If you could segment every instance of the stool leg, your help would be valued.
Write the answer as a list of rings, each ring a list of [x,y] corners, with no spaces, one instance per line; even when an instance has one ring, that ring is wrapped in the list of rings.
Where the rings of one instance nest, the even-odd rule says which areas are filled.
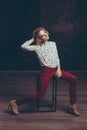
[[[54,89],[55,93],[55,111],[56,111],[57,99],[57,78],[55,81],[55,89],[54,87],[55,91]]]
[[[52,82],[52,106],[54,107],[54,111],[56,111],[56,107],[57,99],[57,79],[53,79]]]
[[[36,90],[37,96],[38,98],[38,94],[40,90],[39,85],[39,78],[37,78],[36,85]],[[36,104],[37,108],[37,112],[39,112],[39,100],[37,98]]]
[[[55,82],[53,78],[52,83],[52,106],[54,106],[54,92]]]
[[[57,92],[57,79],[55,78],[53,79],[52,80],[52,102],[50,106],[55,108],[54,109],[54,110],[51,111],[56,111],[56,106]],[[41,106],[45,107],[50,105],[40,105],[40,101],[37,99],[36,105],[37,107],[37,112],[40,112],[40,107],[43,107]],[[37,94],[37,96],[40,90],[39,85],[39,78],[37,78],[37,82],[36,80],[37,84],[37,88],[36,89]],[[44,111],[43,110],[43,112],[44,112]],[[45,112],[46,112],[46,111],[45,110]],[[49,111],[48,110],[48,112],[49,112]]]

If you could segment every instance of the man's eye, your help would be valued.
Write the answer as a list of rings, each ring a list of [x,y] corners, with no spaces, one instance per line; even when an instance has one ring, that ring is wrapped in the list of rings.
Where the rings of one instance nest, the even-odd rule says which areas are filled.
[[[47,35],[45,34],[43,35],[42,36],[42,37]]]
[[[48,36],[45,34],[42,35],[37,38],[42,38],[44,36]]]

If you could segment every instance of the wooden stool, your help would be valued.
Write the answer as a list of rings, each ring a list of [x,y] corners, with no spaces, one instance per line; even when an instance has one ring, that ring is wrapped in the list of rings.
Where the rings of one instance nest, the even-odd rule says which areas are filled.
[[[51,84],[52,88],[52,100],[51,104],[40,104],[41,101],[38,100],[36,106],[37,104],[37,112],[55,112],[56,111],[56,107],[57,95],[57,77],[53,77],[51,80],[52,82],[52,86]],[[43,107],[46,107],[44,108],[49,107],[53,109],[51,110],[41,110],[39,109]],[[39,77],[37,80],[37,95],[39,92],[39,87],[38,82],[39,84]]]

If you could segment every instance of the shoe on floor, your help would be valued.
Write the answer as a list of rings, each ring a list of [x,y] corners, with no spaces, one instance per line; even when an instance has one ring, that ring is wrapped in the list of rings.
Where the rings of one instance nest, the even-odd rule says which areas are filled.
[[[72,105],[68,107],[68,113],[69,113],[75,116],[80,116],[80,113],[77,111],[76,106],[77,105]]]
[[[16,105],[16,100],[11,100],[9,104],[8,109],[9,109],[14,113],[12,114],[19,115],[18,108],[17,103]]]

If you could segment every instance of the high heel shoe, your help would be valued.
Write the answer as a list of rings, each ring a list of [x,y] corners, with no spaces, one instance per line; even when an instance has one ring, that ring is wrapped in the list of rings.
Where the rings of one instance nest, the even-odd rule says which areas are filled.
[[[80,116],[80,113],[77,111],[76,104],[72,104],[74,105],[70,105],[68,108],[68,113],[69,113],[75,116]]]
[[[8,109],[12,111],[14,113],[12,114],[19,115],[18,108],[17,103],[16,105],[16,100],[11,100],[8,106]]]

